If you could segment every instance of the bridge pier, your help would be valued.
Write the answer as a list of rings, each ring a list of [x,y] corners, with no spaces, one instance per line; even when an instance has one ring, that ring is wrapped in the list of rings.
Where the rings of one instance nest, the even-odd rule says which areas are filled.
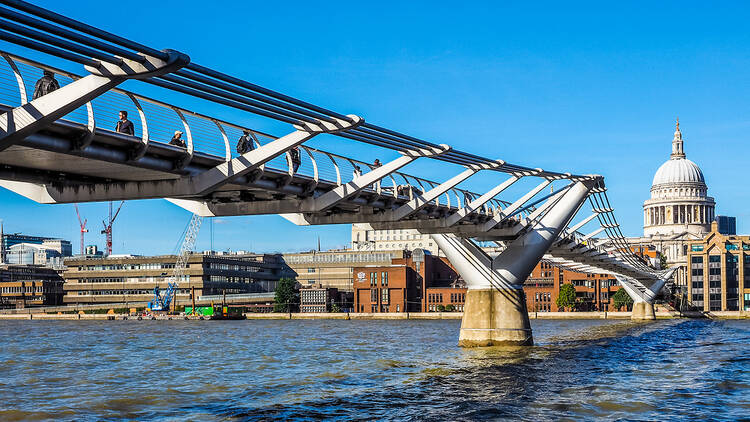
[[[640,321],[655,320],[655,310],[653,304],[645,301],[637,301],[633,303],[631,319],[635,321]]]
[[[656,319],[654,306],[653,304],[656,297],[665,284],[672,276],[676,269],[673,269],[666,273],[663,278],[657,280],[650,286],[646,286],[639,281],[622,276],[616,276],[620,284],[634,301],[631,316],[631,320],[638,321],[648,321]]]
[[[563,228],[568,224],[587,197],[591,186],[584,182],[578,182],[568,190],[550,199],[552,203],[547,212],[526,231],[517,238],[507,242],[505,250],[495,258],[491,257],[469,239],[443,234],[430,235],[466,283],[468,287],[458,345],[465,347],[476,347],[502,345],[533,346],[533,337],[522,284]]]

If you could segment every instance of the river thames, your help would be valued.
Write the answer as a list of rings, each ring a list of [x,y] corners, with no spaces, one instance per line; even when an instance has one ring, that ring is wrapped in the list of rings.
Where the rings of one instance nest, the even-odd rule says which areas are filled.
[[[747,420],[750,414],[750,321],[668,320],[642,325],[623,321],[581,320],[532,321],[537,346],[526,348],[461,349],[456,346],[460,321],[403,321],[283,320],[277,321],[2,321],[0,325],[3,346],[0,352],[0,420],[300,420],[323,419],[356,420],[438,420],[523,419],[528,420],[641,419]]]

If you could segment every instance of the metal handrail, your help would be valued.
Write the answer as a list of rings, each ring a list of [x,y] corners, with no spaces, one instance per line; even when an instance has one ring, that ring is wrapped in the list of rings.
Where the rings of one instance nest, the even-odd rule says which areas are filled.
[[[271,140],[277,139],[275,136],[243,126],[179,107],[160,100],[115,87],[111,91],[122,95],[130,99],[138,111],[142,125],[141,146],[132,158],[136,159],[145,154],[149,141],[148,117],[139,102],[148,103],[177,114],[179,119],[184,126],[187,140],[186,157],[180,162],[180,167],[186,165],[192,158],[194,152],[195,144],[186,115],[194,117],[217,127],[218,133],[222,139],[222,148],[225,152],[225,160],[231,159],[231,153],[228,138],[223,127],[228,127],[243,131],[247,129],[260,146],[259,137]],[[313,176],[316,180],[320,170],[319,166],[312,153],[317,152],[327,156],[332,161],[337,177],[336,184],[345,183],[337,160],[353,163],[361,167],[373,169],[373,164],[303,145],[311,159],[313,163]],[[75,80],[81,79],[80,75],[7,52],[0,51],[14,72],[17,79],[21,77],[14,62],[20,63],[43,70],[48,70],[56,74]],[[410,177],[424,190],[424,185],[436,186],[440,184],[417,176],[401,172],[394,172],[388,176],[393,182],[393,195],[398,197],[394,175],[401,177],[408,185],[413,186],[409,181]],[[453,188],[448,191],[454,193],[456,201],[456,208],[460,208],[465,197],[480,196],[468,190],[459,188]],[[88,115],[88,128],[91,133],[83,147],[91,142],[96,125],[94,119],[92,102],[86,104]],[[511,205],[509,202],[494,198],[490,201],[494,203],[499,207]],[[24,102],[25,86],[21,78],[19,81],[19,94]],[[447,207],[451,206],[451,201],[446,191]],[[439,205],[439,200],[435,199],[432,203]],[[285,172],[286,170],[276,169],[275,170]],[[483,210],[488,213],[489,208]]]

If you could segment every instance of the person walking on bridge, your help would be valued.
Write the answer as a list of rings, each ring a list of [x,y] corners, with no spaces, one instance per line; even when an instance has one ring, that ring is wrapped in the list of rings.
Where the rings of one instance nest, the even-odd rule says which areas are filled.
[[[169,144],[183,148],[186,148],[186,145],[184,141],[181,137],[182,135],[182,131],[177,130],[179,131],[175,131],[174,135],[170,141]]]
[[[293,167],[293,172],[296,174],[301,164],[301,159],[299,147],[296,146],[289,150]]]
[[[43,76],[36,82],[34,90],[32,99],[36,99],[60,88],[59,82],[55,79],[53,71],[45,70],[43,72]]]
[[[250,135],[250,130],[243,130],[243,135],[239,138],[236,149],[239,154],[244,154],[255,149],[255,145]]]
[[[134,127],[132,122],[128,120],[128,115],[127,111],[123,110],[119,112],[119,116],[120,120],[117,123],[115,128],[116,132],[125,134],[133,136],[134,134]]]

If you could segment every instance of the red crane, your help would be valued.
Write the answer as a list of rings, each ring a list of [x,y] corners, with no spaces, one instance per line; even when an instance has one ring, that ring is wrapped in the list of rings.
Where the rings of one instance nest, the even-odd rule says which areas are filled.
[[[107,255],[112,255],[112,226],[120,211],[124,203],[122,200],[116,211],[113,216],[113,209],[112,202],[109,203],[109,218],[108,222],[103,221],[104,229],[100,232],[106,235],[106,247]]]
[[[80,227],[80,253],[82,256],[85,252],[84,234],[90,231],[86,228],[87,218],[82,220],[79,211],[77,204],[74,204],[79,223]]]

